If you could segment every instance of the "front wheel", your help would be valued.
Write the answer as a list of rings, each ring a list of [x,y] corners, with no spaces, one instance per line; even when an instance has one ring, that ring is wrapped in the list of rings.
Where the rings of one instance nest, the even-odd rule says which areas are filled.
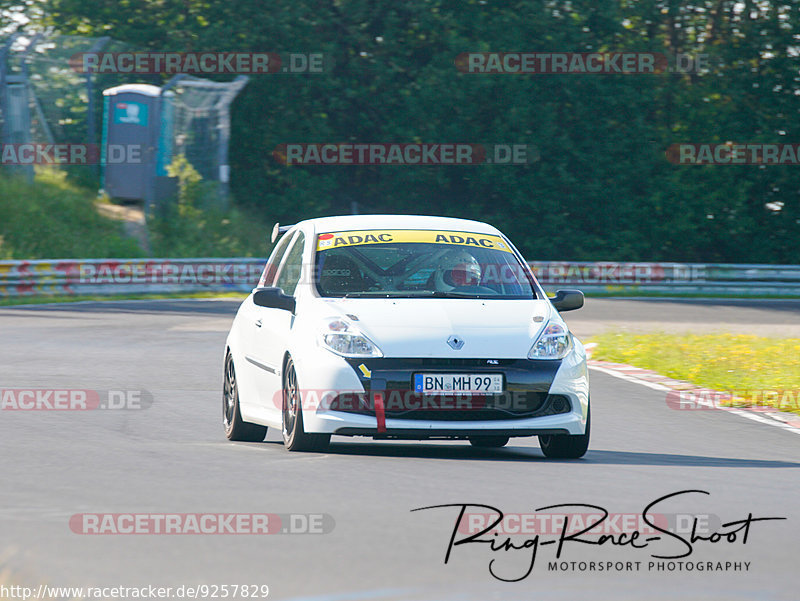
[[[585,432],[583,435],[545,435],[539,436],[539,443],[542,451],[546,457],[550,458],[573,459],[582,457],[588,450],[590,435],[591,418],[590,409],[587,412],[587,418]]]
[[[310,451],[323,452],[329,447],[330,435],[320,434],[308,434],[304,432],[302,412],[302,394],[298,385],[297,376],[293,361],[290,357],[286,363],[283,393],[282,414],[282,429],[284,444],[288,451]]]
[[[241,417],[238,388],[232,355],[228,353],[225,360],[225,366],[223,396],[223,424],[227,438],[232,441],[259,442],[263,441],[267,433],[267,427],[243,421]]]

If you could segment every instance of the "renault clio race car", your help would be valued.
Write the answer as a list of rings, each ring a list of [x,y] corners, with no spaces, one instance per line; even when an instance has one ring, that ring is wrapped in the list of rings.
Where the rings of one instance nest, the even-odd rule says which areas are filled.
[[[227,339],[224,362],[223,423],[229,440],[263,441],[269,426],[281,429],[287,450],[325,450],[332,436],[369,436],[375,439],[466,439],[476,447],[503,447],[511,437],[538,436],[541,449],[547,457],[576,458],[587,452],[590,433],[589,385],[584,347],[570,332],[558,312],[580,308],[584,303],[582,292],[564,289],[549,300],[515,246],[495,227],[475,221],[429,216],[363,215],[312,219],[273,230],[273,243],[278,240],[257,286],[239,308]]]

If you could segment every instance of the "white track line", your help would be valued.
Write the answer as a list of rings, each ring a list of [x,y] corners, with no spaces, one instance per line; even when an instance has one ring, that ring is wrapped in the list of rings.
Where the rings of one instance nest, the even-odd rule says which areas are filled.
[[[672,391],[672,389],[662,385],[637,378],[633,376],[608,368],[594,365],[588,365],[589,368],[627,381],[649,387],[655,390],[666,392]]]
[[[779,428],[796,434],[800,434],[800,429],[773,419],[767,418],[753,412],[742,409],[721,407],[716,410],[724,411],[731,414],[764,424]],[[662,385],[637,378],[628,374],[622,373],[613,369],[594,365],[588,365],[589,369],[595,370],[620,379],[633,383],[645,386],[658,391],[665,392],[673,391],[673,389]]]

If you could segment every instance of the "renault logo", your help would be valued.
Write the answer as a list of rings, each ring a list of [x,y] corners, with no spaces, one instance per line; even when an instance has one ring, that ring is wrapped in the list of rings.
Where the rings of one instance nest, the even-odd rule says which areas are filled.
[[[457,336],[450,336],[447,341],[448,345],[455,350],[459,350],[463,347],[464,343],[463,339]]]

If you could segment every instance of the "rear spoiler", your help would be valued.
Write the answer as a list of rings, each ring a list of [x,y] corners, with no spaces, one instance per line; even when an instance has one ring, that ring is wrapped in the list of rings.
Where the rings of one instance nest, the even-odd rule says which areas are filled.
[[[273,228],[271,235],[271,242],[274,244],[279,237],[283,234],[290,230],[295,224],[289,225],[281,225],[278,223],[276,223]]]

